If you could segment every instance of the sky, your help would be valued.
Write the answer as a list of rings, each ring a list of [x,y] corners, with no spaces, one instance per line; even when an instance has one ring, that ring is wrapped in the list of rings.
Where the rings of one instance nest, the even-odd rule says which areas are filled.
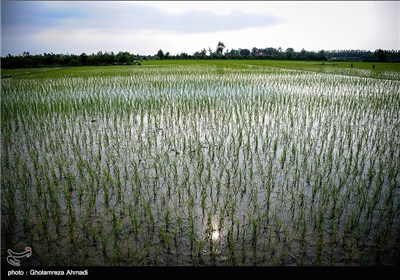
[[[280,47],[284,50],[290,47],[297,51],[303,49],[316,51],[321,50],[358,49],[362,50],[391,49],[400,50],[400,1],[309,1],[174,1],[51,1],[7,1],[1,0],[1,56],[9,54],[17,55],[29,50],[31,54],[55,53],[90,54],[100,51],[128,51],[135,54],[148,55],[156,54],[159,49],[174,54],[184,52],[191,54],[204,48],[215,50],[219,40],[225,44],[226,49]]]

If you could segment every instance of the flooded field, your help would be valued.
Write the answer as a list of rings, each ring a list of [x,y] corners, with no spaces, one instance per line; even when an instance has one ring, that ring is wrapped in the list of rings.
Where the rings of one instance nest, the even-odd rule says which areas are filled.
[[[365,69],[360,76],[348,76],[349,70],[337,70],[333,73],[278,68],[259,65],[167,65],[62,69],[2,79],[1,108],[1,218],[2,256],[7,255],[6,250],[22,251],[29,245],[33,253],[23,264],[36,265],[184,265],[269,265],[400,265],[400,81],[398,72],[386,72],[378,78]]]

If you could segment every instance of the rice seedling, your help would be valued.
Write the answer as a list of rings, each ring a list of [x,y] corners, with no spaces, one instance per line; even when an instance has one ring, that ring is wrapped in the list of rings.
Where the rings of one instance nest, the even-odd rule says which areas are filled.
[[[10,248],[28,240],[31,246],[44,248],[50,259],[64,259],[76,264],[93,255],[105,256],[98,264],[118,265],[128,262],[134,265],[227,264],[287,265],[294,256],[298,265],[377,264],[396,265],[399,259],[396,249],[400,224],[399,130],[400,110],[400,79],[397,71],[379,74],[380,69],[360,71],[353,65],[351,77],[347,68],[337,68],[324,71],[270,67],[267,61],[234,61],[181,64],[177,61],[172,64],[135,67],[97,67],[76,68],[2,79],[1,165],[2,237]],[[55,244],[66,244],[63,252]],[[379,256],[369,258],[370,251]]]

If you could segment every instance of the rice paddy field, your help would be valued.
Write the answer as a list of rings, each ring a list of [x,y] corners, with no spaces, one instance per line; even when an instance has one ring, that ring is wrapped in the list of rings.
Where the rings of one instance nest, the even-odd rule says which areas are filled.
[[[3,70],[1,82],[1,241],[2,260],[9,248],[18,253],[30,245],[33,255],[22,264],[36,266],[95,266],[99,265],[148,266],[254,266],[351,266],[400,265],[400,64],[369,63],[337,63],[249,61],[150,61],[138,66],[89,67],[62,69],[33,69]]]

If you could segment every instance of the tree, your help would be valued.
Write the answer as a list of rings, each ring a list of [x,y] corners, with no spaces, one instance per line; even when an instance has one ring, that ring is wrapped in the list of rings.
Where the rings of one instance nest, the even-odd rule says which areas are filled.
[[[244,58],[248,58],[248,57],[250,54],[250,50],[246,49],[241,49],[240,52],[240,56]]]
[[[221,56],[225,47],[225,46],[222,42],[218,42],[217,49],[216,48],[216,53]]]
[[[239,50],[231,49],[230,51],[226,53],[226,57],[228,58],[235,59],[240,57],[240,53]]]
[[[326,51],[322,50],[320,51],[319,51],[318,55],[318,59],[321,60],[327,60],[325,53],[325,52]]]
[[[131,64],[133,62],[133,58],[131,54],[128,52],[119,52],[116,56],[116,60],[118,64]]]
[[[88,64],[88,57],[86,53],[82,53],[80,56],[80,63],[85,66]]]
[[[305,60],[307,57],[307,51],[303,48],[300,53],[300,58],[301,60]]]
[[[295,53],[293,48],[287,48],[285,52],[286,52],[286,58],[290,60],[291,59],[292,59]]]
[[[254,47],[253,47],[251,51],[251,55],[252,57],[256,57],[257,56],[258,48]]]
[[[212,49],[209,47],[208,50],[210,58],[211,56],[212,58],[213,53]]]
[[[374,56],[381,62],[383,62],[387,60],[387,55],[385,51],[381,49],[377,49],[374,53]]]
[[[156,55],[161,59],[165,58],[164,57],[164,52],[160,49],[157,53]]]
[[[269,48],[265,48],[264,53],[265,51],[265,56],[266,54],[267,58],[271,59],[276,57],[276,55],[278,52],[278,50],[272,47],[267,47]]]
[[[187,59],[191,57],[185,52],[181,52],[183,53],[180,53],[177,57],[184,59]]]
[[[192,55],[197,59],[204,59],[206,57],[206,53],[207,53],[206,49],[203,48],[201,51],[197,51]]]

